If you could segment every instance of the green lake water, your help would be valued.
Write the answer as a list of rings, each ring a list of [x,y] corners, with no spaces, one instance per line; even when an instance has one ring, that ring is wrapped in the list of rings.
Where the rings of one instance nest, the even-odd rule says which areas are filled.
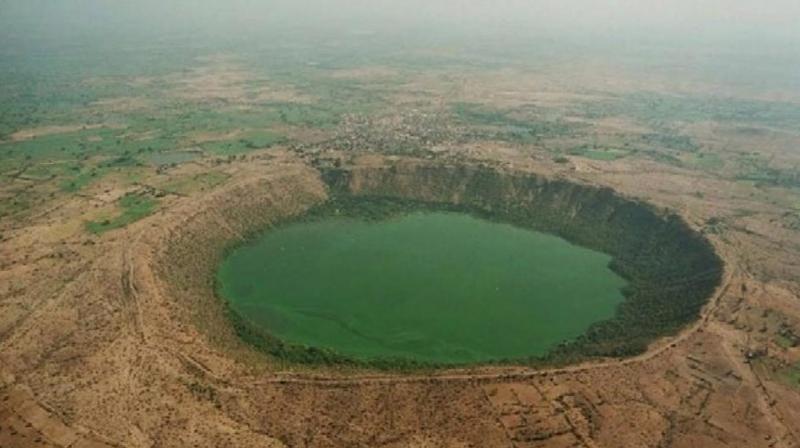
[[[616,306],[624,299],[620,290],[626,282],[608,268],[608,255],[574,245],[551,235],[451,212],[418,212],[380,222],[338,217],[292,224],[265,233],[254,241],[233,251],[222,263],[217,274],[219,292],[240,316],[287,342],[330,349],[363,360],[399,357],[439,363],[467,363],[541,355],[558,343],[581,335],[591,323],[612,317]]]

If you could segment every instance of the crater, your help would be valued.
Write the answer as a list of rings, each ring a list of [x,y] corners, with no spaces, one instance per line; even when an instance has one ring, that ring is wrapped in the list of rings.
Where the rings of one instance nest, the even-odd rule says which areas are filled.
[[[305,363],[394,367],[506,363],[534,365],[560,365],[602,357],[623,357],[642,353],[653,340],[674,334],[695,320],[721,280],[723,265],[710,243],[675,214],[602,187],[473,165],[453,165],[404,159],[376,164],[309,168],[306,176],[244,186],[213,203],[213,213],[197,213],[167,250],[164,272],[171,283],[183,279],[176,291],[189,302],[196,324],[214,340],[232,348],[238,340],[276,360]],[[206,247],[203,255],[186,250],[199,245]],[[200,275],[209,280],[194,284],[189,278]]]

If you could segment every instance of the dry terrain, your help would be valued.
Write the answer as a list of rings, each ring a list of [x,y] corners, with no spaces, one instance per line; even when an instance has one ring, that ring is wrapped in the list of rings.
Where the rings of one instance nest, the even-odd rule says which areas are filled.
[[[797,330],[800,313],[797,264],[800,235],[782,230],[783,209],[753,198],[730,182],[667,169],[655,170],[643,162],[621,160],[608,167],[585,161],[566,164],[483,145],[447,154],[452,159],[608,186],[628,195],[676,209],[698,229],[712,217],[724,217],[725,238],[709,235],[727,265],[723,283],[698,322],[675,337],[654,344],[646,354],[629,359],[601,361],[557,369],[534,370],[523,367],[501,367],[409,374],[312,369],[267,362],[230,338],[227,328],[198,330],[203,319],[186,290],[199,281],[169,282],[169,251],[193,251],[201,266],[221,234],[235,239],[251,219],[261,226],[325,199],[325,188],[308,159],[280,149],[254,153],[223,168],[234,180],[212,191],[170,198],[158,213],[126,227],[97,236],[86,235],[79,223],[96,207],[103,207],[103,197],[72,197],[35,214],[24,227],[3,231],[0,361],[0,446],[506,446],[795,447],[800,446],[800,392],[781,380],[780,374],[800,358],[800,348],[778,346],[777,337]],[[345,159],[356,167],[418,162],[375,156]],[[206,228],[209,248],[179,246],[200,239]],[[688,200],[684,190],[703,192]],[[108,199],[124,192],[107,190]],[[335,159],[343,156],[333,152],[323,155]]]
[[[745,124],[725,117],[725,104],[703,116],[639,120],[615,111],[575,112],[645,89],[654,95],[679,89],[666,78],[628,78],[599,65],[593,76],[584,66],[564,77],[510,70],[414,75],[379,66],[336,71],[329,77],[335,88],[306,91],[268,79],[259,85],[246,70],[221,59],[160,79],[147,77],[128,80],[127,88],[166,86],[165,94],[127,95],[83,104],[80,109],[98,124],[28,126],[10,134],[1,148],[17,165],[4,167],[0,184],[0,447],[800,447],[800,134],[794,122]],[[293,216],[326,199],[329,194],[317,168],[323,165],[392,170],[419,164],[483,166],[613,189],[675,212],[707,237],[725,262],[723,281],[697,322],[651,345],[646,353],[627,359],[602,359],[565,367],[535,369],[526,365],[396,373],[342,367],[312,367],[271,359],[239,341],[213,295],[213,271],[223,249],[256,228]],[[19,155],[29,144],[71,132],[86,132],[81,149],[116,141],[115,153],[99,149],[81,159],[73,184],[59,185],[61,162]],[[193,116],[162,135],[147,126],[157,125],[120,114],[154,113],[152,123],[174,125],[172,112],[208,108],[230,114],[232,126],[218,125],[224,115]],[[355,101],[343,111],[323,108],[320,97],[335,92],[323,101]],[[681,83],[680,90],[690,95],[711,88],[705,84]],[[769,98],[798,103],[796,92]],[[168,154],[170,162],[147,162],[149,156]],[[156,101],[179,101],[174,108],[153,106]],[[404,187],[408,192],[417,188],[413,178]],[[622,105],[640,107],[637,97]]]

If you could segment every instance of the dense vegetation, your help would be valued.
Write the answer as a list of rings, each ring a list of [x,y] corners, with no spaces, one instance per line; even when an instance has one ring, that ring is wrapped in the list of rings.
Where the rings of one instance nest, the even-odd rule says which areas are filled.
[[[146,195],[130,193],[124,196],[118,201],[118,205],[121,211],[116,217],[105,219],[98,221],[90,221],[86,223],[86,227],[90,232],[98,234],[111,230],[123,227],[130,223],[134,222],[151,214],[158,204],[157,200]]]

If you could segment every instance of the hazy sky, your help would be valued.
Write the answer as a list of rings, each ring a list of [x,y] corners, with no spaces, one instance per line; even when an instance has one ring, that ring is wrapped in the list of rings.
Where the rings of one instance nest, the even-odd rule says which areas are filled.
[[[753,38],[772,37],[800,40],[800,0],[198,0],[0,0],[0,23],[12,27],[6,33],[54,32],[75,33],[87,29],[114,30],[121,26],[139,30],[189,27],[240,32],[261,26],[345,26],[379,30],[388,26],[397,28],[435,25],[465,28],[485,26],[494,28],[513,27],[540,31],[580,34],[651,32],[661,34],[692,34],[714,36],[735,36],[744,33]]]
[[[216,53],[247,54],[256,62],[270,61],[283,68],[287,60],[294,63],[353,64],[376,63],[445,52],[460,61],[503,64],[514,63],[544,64],[548,61],[572,62],[593,59],[615,66],[633,67],[643,73],[685,70],[711,79],[770,86],[775,83],[797,86],[800,69],[800,0],[0,0],[0,69],[24,74],[45,72],[48,64],[63,73],[66,62],[76,69],[96,70],[98,57],[110,71],[125,72],[169,61]]]
[[[337,43],[341,55],[358,55],[357,46],[369,45],[377,52],[419,48],[450,48],[491,56],[514,52],[565,54],[565,47],[573,57],[601,55],[656,56],[659,61],[669,51],[673,58],[707,62],[707,54],[735,56],[739,65],[726,68],[731,72],[774,65],[784,79],[794,77],[793,71],[800,70],[800,0],[0,0],[0,56],[45,60],[52,55],[62,56],[72,51],[103,51],[121,53],[130,49],[187,49],[209,52],[286,47],[298,43],[306,48],[321,49]]]

